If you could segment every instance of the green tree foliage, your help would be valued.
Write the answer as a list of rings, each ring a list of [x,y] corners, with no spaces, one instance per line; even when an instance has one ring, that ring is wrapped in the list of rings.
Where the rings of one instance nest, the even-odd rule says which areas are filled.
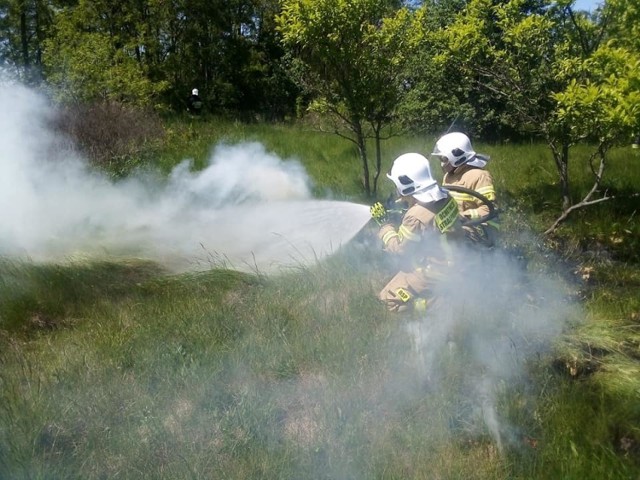
[[[255,36],[256,56],[259,61],[255,63],[259,72],[264,74],[258,77],[262,80],[258,83],[265,94],[261,96],[261,111],[267,112],[271,117],[275,113],[276,118],[292,113],[294,109],[296,99],[299,94],[299,89],[289,75],[286,62],[286,52],[283,47],[280,33],[277,28],[277,17],[281,10],[281,2],[277,0],[264,0],[258,3],[256,18],[257,32]]]
[[[632,98],[640,92],[640,84],[638,80],[639,69],[636,63],[640,57],[640,5],[632,0],[610,0],[606,3],[603,15],[607,25],[607,45],[618,52],[612,56],[620,58],[618,64],[625,73],[624,78],[627,78],[629,84],[624,87]],[[637,108],[637,102],[630,100],[630,106],[636,105],[636,111],[630,110],[630,114],[634,119],[634,134],[640,133],[640,112]],[[609,77],[618,73],[610,69],[604,72]],[[612,61],[609,65],[616,66],[616,62]]]
[[[79,0],[77,4],[55,10],[54,27],[44,43],[46,47],[44,59],[47,77],[62,100],[81,101],[112,99],[132,104],[169,105],[179,110],[185,109],[185,100],[193,88],[198,88],[208,110],[269,114],[269,118],[282,118],[294,109],[295,89],[280,63],[283,52],[275,28],[275,16],[279,11],[278,0],[235,0],[231,2],[220,0],[124,0],[119,2]]]
[[[605,5],[603,14],[604,18],[607,23],[607,31],[609,39],[614,39],[620,47],[624,47],[635,52],[640,52],[640,6],[636,0],[608,0]]]
[[[420,44],[411,60],[407,63],[405,73],[405,93],[399,106],[399,119],[405,129],[420,134],[445,131],[450,127],[464,128],[467,132],[484,133],[488,130],[496,130],[496,106],[488,103],[496,103],[495,99],[473,88],[472,77],[467,76],[460,68],[457,61],[449,61],[447,42],[442,37],[446,27],[452,23],[466,4],[467,0],[453,0],[439,1],[434,0],[423,3],[422,28],[423,33],[420,37]]]
[[[44,62],[49,82],[54,88],[57,96],[64,101],[83,102],[94,100],[115,100],[136,105],[150,105],[167,86],[165,81],[152,79],[150,73],[153,69],[156,45],[145,27],[149,10],[137,2],[118,2],[81,0],[76,6],[64,9],[55,16],[53,35],[45,42]]]
[[[381,165],[380,144],[383,127],[388,126],[394,118],[402,91],[404,65],[417,45],[420,29],[415,27],[419,22],[420,12],[414,13],[407,9],[398,9],[396,3],[384,0],[285,0],[278,22],[284,43],[294,54],[293,68],[299,85],[313,98],[312,109],[332,116],[336,121],[334,131],[356,143],[363,166],[363,185],[367,195],[375,194]],[[375,172],[371,175],[366,143],[366,138],[374,138],[376,142]]]
[[[293,112],[295,101],[298,91],[286,71],[283,59],[285,53],[277,29],[276,18],[280,11],[280,2],[276,0],[253,0],[249,2],[238,1],[230,11],[231,34],[220,36],[226,43],[218,49],[223,55],[219,62],[220,74],[219,86],[230,93],[228,100],[220,99],[226,109],[236,110],[246,114],[259,114],[262,118],[281,120]]]
[[[23,81],[28,84],[38,84],[41,79],[42,56],[43,44],[48,34],[52,23],[53,13],[63,2],[55,2],[44,0],[0,0],[0,65],[11,70]]]
[[[494,3],[490,0],[471,0],[467,7],[443,33],[447,48],[440,60],[457,64],[463,76],[473,79],[475,90],[489,93],[503,103],[502,120],[516,126],[522,131],[544,138],[552,151],[558,171],[562,207],[561,222],[572,210],[610,198],[605,195],[594,199],[602,179],[607,150],[627,135],[632,115],[637,109],[637,94],[633,93],[633,85],[637,85],[637,56],[629,51],[601,42],[603,25],[585,13],[572,11],[571,4],[549,4],[542,2],[535,5],[526,0],[516,0]],[[594,188],[580,201],[572,197],[568,168],[570,147],[584,140],[595,141],[593,160],[598,159],[600,164],[594,167]],[[549,231],[557,227],[557,221]]]

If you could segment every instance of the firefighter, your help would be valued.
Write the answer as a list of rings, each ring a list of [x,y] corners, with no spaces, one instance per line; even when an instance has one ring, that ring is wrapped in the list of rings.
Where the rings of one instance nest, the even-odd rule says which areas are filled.
[[[443,136],[437,141],[432,155],[439,157],[444,173],[442,184],[444,188],[448,186],[458,186],[474,191],[482,195],[491,202],[495,202],[496,196],[492,175],[485,168],[491,157],[476,153],[473,149],[469,137],[462,132],[452,132]],[[490,212],[489,206],[480,199],[468,193],[450,191],[451,196],[456,200],[461,215],[470,220],[476,220],[487,216]],[[491,247],[495,245],[498,235],[499,225],[495,217],[472,228],[466,228],[471,238],[486,246]]]
[[[461,228],[460,218],[456,202],[447,192],[441,188],[432,176],[428,159],[417,153],[407,153],[396,158],[387,177],[393,181],[401,198],[408,206],[397,229],[391,222],[389,213],[381,203],[374,204],[371,208],[371,215],[380,226],[378,236],[382,241],[384,250],[403,259],[405,264],[381,291],[379,297],[391,312],[422,311],[435,300],[434,289],[435,282],[452,263],[449,252],[448,239],[457,237],[464,238]]]
[[[193,115],[200,115],[202,111],[203,107],[203,103],[199,95],[199,91],[197,88],[193,88],[191,94],[187,100],[187,107],[189,112]]]

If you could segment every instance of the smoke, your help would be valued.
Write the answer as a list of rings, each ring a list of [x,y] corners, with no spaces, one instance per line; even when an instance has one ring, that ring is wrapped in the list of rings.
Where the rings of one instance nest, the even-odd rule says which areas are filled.
[[[255,388],[260,398],[256,403],[279,406],[278,420],[269,431],[275,446],[283,440],[294,443],[302,452],[317,452],[318,464],[306,467],[314,474],[303,473],[298,477],[369,478],[373,476],[370,458],[384,458],[392,464],[406,455],[407,479],[423,475],[425,463],[412,448],[432,456],[434,478],[450,476],[471,477],[471,471],[453,473],[441,464],[458,461],[462,469],[470,461],[451,458],[458,454],[473,459],[482,453],[491,458],[477,468],[486,468],[489,463],[501,461],[499,455],[530,448],[528,439],[537,437],[536,402],[542,394],[532,366],[548,353],[568,322],[579,314],[578,306],[568,300],[567,287],[560,281],[525,265],[505,252],[471,250],[451,245],[456,263],[440,280],[436,288],[438,302],[421,315],[401,314],[384,320],[391,323],[389,337],[365,342],[366,348],[356,339],[377,328],[375,322],[358,327],[346,343],[358,352],[352,366],[340,365],[347,371],[342,378],[327,365],[312,371],[305,370],[279,383]],[[340,316],[340,299],[329,296],[327,316]],[[384,358],[376,369],[364,367],[370,357],[373,364],[378,353]],[[414,471],[411,465],[414,460],[418,465]],[[357,301],[350,298],[345,304]]]
[[[422,379],[430,391],[446,391],[458,401],[453,402],[449,411],[451,428],[457,434],[472,436],[489,435],[501,453],[506,445],[520,447],[525,434],[510,421],[503,401],[508,389],[511,395],[520,387],[526,387],[531,380],[529,367],[550,349],[569,321],[578,319],[579,307],[570,300],[568,287],[558,279],[551,278],[548,274],[527,269],[520,260],[501,250],[483,252],[462,247],[454,249],[455,265],[440,279],[435,290],[438,301],[423,317],[411,320],[403,328],[412,346],[412,373]],[[422,394],[411,386],[405,386],[411,395]]]
[[[219,144],[213,149],[207,167],[200,171],[193,171],[192,162],[185,159],[166,179],[148,172],[117,182],[90,168],[84,160],[68,146],[69,142],[54,135],[49,126],[56,113],[43,97],[18,84],[2,84],[0,88],[0,101],[4,107],[0,119],[0,206],[3,216],[0,226],[0,255],[22,256],[41,261],[59,261],[70,258],[134,256],[157,261],[176,271],[222,267],[258,271],[267,271],[311,262],[331,253],[357,233],[369,218],[367,207],[341,202],[322,202],[311,200],[312,184],[302,165],[294,159],[282,160],[257,142],[234,145]]]

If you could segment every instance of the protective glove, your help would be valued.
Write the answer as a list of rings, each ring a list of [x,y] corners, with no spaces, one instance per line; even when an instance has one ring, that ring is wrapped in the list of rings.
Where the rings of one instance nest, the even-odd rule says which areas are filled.
[[[382,203],[376,202],[371,206],[370,211],[372,217],[378,224],[380,226],[390,222],[389,214],[387,210]]]

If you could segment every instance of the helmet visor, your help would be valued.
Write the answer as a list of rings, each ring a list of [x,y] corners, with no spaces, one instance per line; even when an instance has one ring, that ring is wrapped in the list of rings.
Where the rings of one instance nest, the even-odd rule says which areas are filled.
[[[387,177],[393,181],[399,194],[403,196],[408,196],[415,192],[416,188],[415,183],[411,178],[406,175],[401,175],[396,177],[388,173]]]

